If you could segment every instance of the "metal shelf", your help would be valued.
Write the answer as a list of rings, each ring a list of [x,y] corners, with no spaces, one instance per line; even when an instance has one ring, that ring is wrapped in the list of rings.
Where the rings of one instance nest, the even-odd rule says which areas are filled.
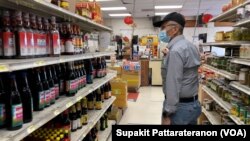
[[[16,131],[8,131],[4,129],[0,131],[1,140],[4,139],[10,141],[19,141],[21,140],[28,135],[42,126],[62,112],[67,109],[81,99],[86,96],[90,93],[98,88],[99,87],[95,87],[98,83],[98,85],[102,85],[106,83],[112,79],[116,76],[116,72],[112,71],[109,71],[108,75],[106,77],[99,79],[95,79],[93,84],[89,85],[88,85],[84,88],[78,91],[78,93],[73,97],[60,97],[60,99],[56,101],[56,103],[47,108],[46,108],[42,111],[37,112],[33,112],[33,121],[27,124],[24,124],[22,128]]]
[[[248,41],[223,41],[219,42],[212,42],[199,44],[202,46],[210,46],[221,47],[226,48],[239,47],[243,44],[250,44],[250,42]]]
[[[202,106],[202,111],[207,118],[210,122],[212,125],[221,125],[220,116],[219,114],[213,111],[208,111],[203,107]]]
[[[248,59],[242,59],[234,58],[236,59],[232,59],[231,62],[234,63],[243,65],[250,66],[250,60]]]
[[[66,20],[71,21],[77,24],[81,27],[86,31],[96,31],[94,30],[103,31],[112,31],[112,29],[108,27],[101,24],[95,22],[89,19],[76,14],[57,6],[47,2],[43,0],[6,0],[9,2],[4,2],[10,6],[8,7],[17,6],[21,6],[25,8],[29,8],[29,10],[32,10],[37,13],[38,11],[42,15],[46,14],[50,16],[53,15],[62,18]],[[6,6],[5,4],[4,6]]]
[[[206,86],[202,86],[202,88],[211,98],[223,108],[229,113],[230,113],[230,109],[233,107],[227,102],[226,102],[220,98],[217,94],[207,87]]]
[[[42,58],[26,59],[1,59],[0,66],[0,72],[8,72],[20,70],[32,68],[44,66],[51,65],[55,64],[68,62],[80,60],[93,58],[103,56],[109,56],[115,54],[115,52],[99,52],[95,53],[89,53],[78,55],[63,55],[59,57],[46,57]]]
[[[71,133],[71,141],[81,141],[90,131],[96,124],[100,119],[102,116],[112,104],[116,98],[113,95],[113,97],[107,100],[103,103],[103,107],[102,110],[93,110],[88,112],[89,119],[88,124],[81,129],[76,131],[76,132]]]
[[[249,27],[250,21],[250,19],[246,19],[242,20],[238,22],[233,26],[235,27]]]
[[[234,74],[232,74],[226,71],[218,69],[209,65],[205,64],[204,66],[203,64],[203,67],[212,71],[213,71],[218,74],[230,80],[238,80],[238,76]]]
[[[111,135],[112,129],[112,125],[115,125],[116,123],[117,122],[113,120],[109,120],[108,123],[108,128],[103,131],[99,131],[98,134],[98,141],[107,141],[110,135]]]
[[[246,5],[249,3],[250,3],[250,0],[247,0],[246,2],[240,5],[230,9],[231,10],[225,11],[227,12],[222,13],[219,15],[211,19],[210,22],[222,22],[231,21],[235,21],[236,19],[236,17],[237,9]]]
[[[250,95],[250,88],[247,86],[243,85],[238,82],[234,81],[233,80],[230,84],[230,86],[234,87],[234,88],[239,90],[243,92],[248,95]]]

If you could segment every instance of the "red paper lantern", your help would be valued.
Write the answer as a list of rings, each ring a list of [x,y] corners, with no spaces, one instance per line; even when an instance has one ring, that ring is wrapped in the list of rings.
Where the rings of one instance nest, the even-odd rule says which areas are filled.
[[[133,18],[134,17],[128,16],[124,18],[124,23],[128,25],[133,24],[134,23]]]
[[[203,23],[207,24],[210,20],[211,19],[214,17],[210,14],[204,14],[202,18]]]

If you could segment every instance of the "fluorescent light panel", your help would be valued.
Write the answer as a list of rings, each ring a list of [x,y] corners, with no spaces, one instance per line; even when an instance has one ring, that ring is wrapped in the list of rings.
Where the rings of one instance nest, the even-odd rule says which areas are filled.
[[[126,10],[126,7],[102,7],[101,10],[104,11],[109,11],[122,10]]]
[[[154,14],[157,16],[160,16],[169,14],[169,12],[159,12]]]
[[[155,6],[155,9],[178,9],[184,7],[181,5],[167,5],[163,6]]]
[[[114,17],[118,17],[121,16],[119,17],[131,16],[131,14],[127,13],[123,13],[119,14],[109,14],[109,16]]]

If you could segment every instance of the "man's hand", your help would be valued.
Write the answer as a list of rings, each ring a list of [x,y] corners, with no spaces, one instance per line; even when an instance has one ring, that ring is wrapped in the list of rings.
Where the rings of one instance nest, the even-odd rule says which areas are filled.
[[[162,125],[171,125],[171,121],[170,117],[162,117]]]
[[[164,48],[163,47],[162,52],[164,55],[165,56],[168,54],[169,50],[168,48]]]

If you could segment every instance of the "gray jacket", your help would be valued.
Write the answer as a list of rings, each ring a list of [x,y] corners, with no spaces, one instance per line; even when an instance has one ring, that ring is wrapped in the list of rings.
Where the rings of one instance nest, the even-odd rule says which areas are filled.
[[[163,87],[163,91],[165,95],[165,98],[163,107],[163,111],[168,113],[169,114],[175,113],[180,98],[190,98],[198,94],[198,68],[200,65],[200,56],[198,50],[192,43],[185,39],[184,35],[180,35],[172,39],[168,45],[169,49],[169,53],[164,57],[161,70],[162,70]]]

